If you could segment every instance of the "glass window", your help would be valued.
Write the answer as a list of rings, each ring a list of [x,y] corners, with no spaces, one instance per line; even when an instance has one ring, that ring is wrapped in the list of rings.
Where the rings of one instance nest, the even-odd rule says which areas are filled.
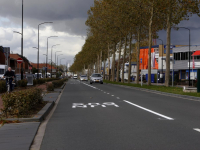
[[[4,74],[4,69],[0,69],[0,74]]]
[[[177,60],[180,60],[180,53],[177,53]]]
[[[188,52],[186,52],[185,55],[185,60],[188,60]]]
[[[99,74],[93,74],[92,77],[101,77],[101,75]]]

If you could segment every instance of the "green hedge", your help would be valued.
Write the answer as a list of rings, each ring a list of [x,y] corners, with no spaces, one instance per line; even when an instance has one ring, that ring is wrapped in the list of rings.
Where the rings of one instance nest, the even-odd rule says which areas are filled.
[[[51,83],[55,86],[53,87],[56,88],[61,87],[64,83],[64,82],[68,80],[66,79],[62,79],[60,80],[54,81]]]
[[[41,79],[37,79],[33,80],[33,85],[40,84],[45,84],[43,83],[53,81],[56,80],[60,80],[57,78],[39,78]]]
[[[47,91],[54,91],[54,85],[51,83],[47,85]]]
[[[2,95],[3,106],[2,113],[3,111],[3,116],[7,117],[9,116],[13,116],[17,117],[26,115],[30,115],[32,110],[37,108],[37,105],[42,103],[43,99],[42,94],[42,90],[38,88],[32,88],[34,89],[30,89],[14,92],[10,93],[6,93]]]
[[[26,79],[21,80],[17,81],[17,86],[22,87],[27,87],[27,83],[28,83]]]
[[[6,87],[6,81],[4,80],[0,80],[0,93],[6,92],[7,88]]]

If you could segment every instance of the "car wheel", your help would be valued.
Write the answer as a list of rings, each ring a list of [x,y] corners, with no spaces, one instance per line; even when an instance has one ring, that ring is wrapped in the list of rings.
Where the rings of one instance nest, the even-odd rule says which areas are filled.
[[[103,82],[100,83],[103,84]]]

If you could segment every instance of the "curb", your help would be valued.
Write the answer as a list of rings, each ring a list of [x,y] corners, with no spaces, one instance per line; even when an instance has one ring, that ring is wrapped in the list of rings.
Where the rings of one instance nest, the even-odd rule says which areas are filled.
[[[183,95],[170,93],[164,92],[153,90],[142,88],[128,86],[122,85],[118,85],[116,84],[106,83],[114,86],[117,86],[125,88],[133,89],[143,91],[152,93],[157,94],[159,94],[172,97],[176,97],[186,99],[194,100],[195,101],[199,101],[200,103],[200,97],[196,97],[187,95]]]

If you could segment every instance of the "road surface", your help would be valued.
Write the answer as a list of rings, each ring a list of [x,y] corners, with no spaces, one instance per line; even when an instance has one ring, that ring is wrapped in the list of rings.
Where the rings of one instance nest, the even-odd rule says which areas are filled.
[[[94,84],[90,85],[89,82],[79,82],[78,80],[70,79],[64,90],[58,105],[51,119],[49,120],[41,147],[41,150],[200,150],[200,101],[194,101],[186,99],[172,97],[123,87],[106,84]]]

